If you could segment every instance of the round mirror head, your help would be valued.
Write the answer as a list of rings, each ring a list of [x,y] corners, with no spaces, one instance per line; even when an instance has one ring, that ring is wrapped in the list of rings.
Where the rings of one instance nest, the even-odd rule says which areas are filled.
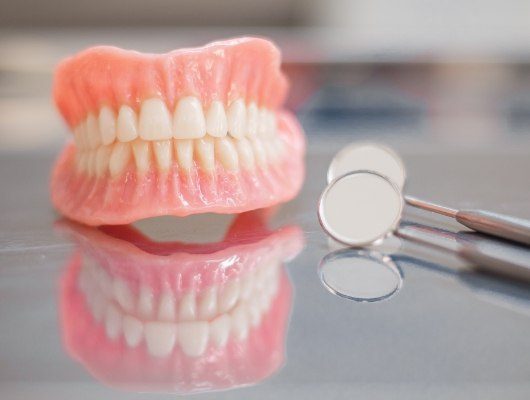
[[[371,170],[389,178],[393,182],[402,190],[406,177],[406,173],[404,165],[399,156],[391,149],[383,145],[372,143],[359,143],[353,142],[338,152],[333,159],[328,169],[327,180],[329,183],[338,177],[349,172],[359,170]]]
[[[391,258],[376,252],[369,252],[362,250],[347,249],[328,254],[321,262],[319,269],[319,276],[324,287],[334,294],[351,300],[363,302],[375,302],[389,298],[400,290],[403,280],[401,271]]]
[[[333,238],[339,242],[354,247],[360,247],[373,244],[383,239],[392,232],[399,222],[403,206],[403,201],[400,190],[387,178],[372,171],[355,171],[342,176],[331,182],[321,195],[318,208],[319,221],[324,230]]]

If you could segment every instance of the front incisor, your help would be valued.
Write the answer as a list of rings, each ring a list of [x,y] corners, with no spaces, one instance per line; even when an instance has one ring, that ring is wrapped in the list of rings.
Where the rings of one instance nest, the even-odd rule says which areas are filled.
[[[140,113],[139,122],[139,134],[142,139],[147,140],[157,140],[170,139],[172,136],[171,121],[170,115],[164,102],[160,99],[156,98],[152,98],[143,102]]]
[[[190,96],[182,98],[178,101],[173,120],[173,137],[180,139],[193,139],[202,137],[205,135],[206,125],[201,102],[195,97]]]

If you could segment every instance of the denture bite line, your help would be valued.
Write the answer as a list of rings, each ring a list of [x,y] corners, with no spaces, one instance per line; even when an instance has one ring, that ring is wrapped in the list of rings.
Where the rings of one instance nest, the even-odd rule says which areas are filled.
[[[246,339],[251,328],[259,326],[262,317],[267,311],[278,289],[280,268],[279,262],[267,262],[257,267],[242,277],[230,281],[222,285],[204,289],[197,293],[189,291],[177,297],[169,288],[156,294],[148,286],[140,286],[139,292],[135,294],[122,278],[111,278],[106,271],[89,258],[84,257],[78,281],[78,287],[84,295],[91,313],[95,320],[104,325],[105,333],[110,340],[119,340],[121,336],[128,347],[135,348],[145,342],[148,353],[155,357],[167,357],[178,344],[186,356],[195,357],[202,355],[210,344],[218,348],[224,348],[230,339],[241,341]]]
[[[242,98],[232,102],[226,111],[223,103],[214,100],[205,112],[199,99],[195,97],[189,96],[179,99],[172,116],[163,101],[157,98],[146,99],[141,105],[139,115],[129,106],[122,104],[117,114],[108,106],[101,107],[97,116],[93,112],[74,128],[74,138],[77,150],[77,166],[79,171],[98,176],[102,175],[108,170],[113,177],[119,175],[133,156],[138,172],[145,173],[153,163],[161,170],[168,170],[174,157],[181,168],[189,171],[195,158],[203,169],[210,171],[215,169],[215,155],[227,170],[237,170],[240,166],[251,169],[257,164],[264,165],[267,161],[274,161],[280,154],[284,145],[277,134],[277,124],[275,112],[257,106],[253,101],[247,105]]]

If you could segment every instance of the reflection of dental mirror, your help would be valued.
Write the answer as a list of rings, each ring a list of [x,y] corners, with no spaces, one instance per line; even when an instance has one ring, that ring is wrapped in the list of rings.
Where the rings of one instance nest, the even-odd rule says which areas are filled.
[[[352,143],[337,153],[329,166],[327,178],[329,184],[346,173],[357,170],[371,170],[389,178],[402,191],[406,175],[404,164],[396,153],[384,146],[372,143]],[[467,210],[458,210],[429,202],[407,195],[403,198],[408,205],[450,217],[455,219],[463,225],[476,231],[530,245],[530,221],[482,210],[471,209]]]
[[[324,286],[331,292],[342,297],[361,302],[373,302],[386,299],[398,292],[402,285],[402,275],[400,270],[390,257],[379,253],[352,249],[346,249],[330,253],[323,258],[319,266],[319,276]]]

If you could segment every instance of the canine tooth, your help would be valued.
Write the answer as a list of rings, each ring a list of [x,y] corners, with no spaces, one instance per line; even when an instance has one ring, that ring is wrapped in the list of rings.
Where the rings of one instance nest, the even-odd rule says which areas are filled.
[[[193,141],[190,139],[185,139],[183,140],[174,140],[175,155],[178,162],[179,166],[183,168],[184,170],[189,171],[193,165]]]
[[[123,329],[124,335],[126,342],[129,347],[136,347],[140,342],[143,336],[143,331],[144,327],[142,322],[135,318],[127,315],[123,320]]]
[[[122,327],[122,317],[120,313],[114,305],[110,304],[106,309],[105,318],[105,330],[108,337],[113,340],[117,338],[120,335]]]
[[[244,102],[242,99],[238,99],[231,104],[228,109],[227,121],[228,123],[228,131],[232,137],[236,138],[240,138],[244,137],[246,129],[246,107]]]
[[[175,344],[177,336],[177,326],[175,323],[165,322],[149,322],[145,324],[145,336],[148,350],[150,355],[157,357],[165,357],[171,353]]]
[[[217,310],[217,291],[215,287],[211,287],[203,291],[199,303],[198,315],[199,314],[199,319],[208,320],[216,314]]]
[[[158,316],[160,320],[170,321],[174,321],[176,312],[175,307],[175,299],[172,293],[168,291],[164,291],[160,299],[159,305]]]
[[[223,138],[219,138],[215,139],[215,154],[220,160],[224,167],[229,170],[233,171],[238,169],[238,155],[234,144],[232,139],[227,137]]]
[[[124,280],[118,278],[114,279],[113,286],[113,294],[114,298],[123,309],[128,312],[132,311],[134,307],[134,303],[133,296],[130,289],[128,285]]]
[[[144,285],[141,285],[139,290],[138,311],[140,315],[145,318],[152,318],[154,311],[154,297],[153,293],[150,288]]]
[[[97,149],[96,160],[96,172],[97,176],[102,176],[105,172],[107,170],[112,149],[111,146],[100,146],[98,150]]]
[[[251,142],[254,154],[254,157],[258,165],[263,166],[266,164],[267,160],[265,149],[262,140],[258,137],[256,137],[251,140]]]
[[[179,99],[174,115],[173,122],[173,137],[180,139],[193,139],[202,137],[205,135],[206,125],[201,102],[195,97],[190,96]]]
[[[230,327],[231,320],[229,314],[224,314],[214,319],[210,324],[210,336],[215,344],[219,347],[224,347],[228,340],[230,331]]]
[[[153,147],[155,158],[160,169],[164,170],[168,170],[170,168],[172,160],[172,145],[171,140],[165,140],[161,141],[156,141],[153,143]]]
[[[86,136],[89,149],[95,149],[101,144],[101,140],[98,121],[94,114],[90,113],[87,118],[86,123]]]
[[[224,313],[230,310],[235,305],[237,301],[239,296],[239,292],[240,288],[238,280],[232,280],[223,286],[223,288],[218,300],[219,310],[220,313]]]
[[[235,336],[239,340],[243,340],[247,337],[248,333],[248,318],[246,308],[244,304],[239,304],[233,311],[231,314],[232,330]]]
[[[138,123],[136,114],[134,110],[129,106],[123,105],[120,109],[118,115],[116,126],[116,135],[118,140],[124,142],[128,142],[133,140],[138,137]]]
[[[228,124],[226,114],[222,102],[218,101],[213,101],[211,104],[207,113],[206,122],[206,132],[210,135],[216,137],[223,137],[227,135]]]
[[[139,136],[145,140],[157,140],[170,139],[172,136],[170,115],[166,106],[162,100],[157,98],[150,98],[152,99],[145,100],[142,105],[139,118]]]
[[[195,320],[197,312],[196,309],[196,305],[195,296],[193,292],[189,292],[184,295],[180,301],[179,306],[179,320],[184,321]]]
[[[235,145],[238,154],[239,160],[242,166],[248,169],[253,169],[255,162],[254,157],[254,153],[251,144],[247,138],[243,138],[240,140],[236,140]]]
[[[101,108],[99,115],[99,129],[101,136],[101,140],[103,145],[108,145],[114,142],[116,135],[116,118],[113,110],[109,106],[105,106]]]
[[[141,174],[147,172],[150,166],[150,142],[142,140],[136,140],[131,144],[135,162],[137,169]]]
[[[257,106],[256,103],[252,102],[253,103],[250,103],[247,109],[247,135],[251,137],[256,136],[257,132],[258,134],[259,115],[259,111]]]
[[[184,353],[191,357],[196,357],[202,355],[206,349],[209,335],[209,327],[207,322],[184,322],[179,324],[178,336],[178,340]]]
[[[214,140],[210,137],[205,137],[200,139],[195,140],[196,149],[197,153],[197,157],[202,166],[204,170],[210,171],[214,170],[215,166],[214,151]]]
[[[118,142],[113,145],[113,147],[109,162],[109,169],[112,176],[114,177],[121,173],[124,169],[128,162],[131,156],[131,146],[127,143]]]

